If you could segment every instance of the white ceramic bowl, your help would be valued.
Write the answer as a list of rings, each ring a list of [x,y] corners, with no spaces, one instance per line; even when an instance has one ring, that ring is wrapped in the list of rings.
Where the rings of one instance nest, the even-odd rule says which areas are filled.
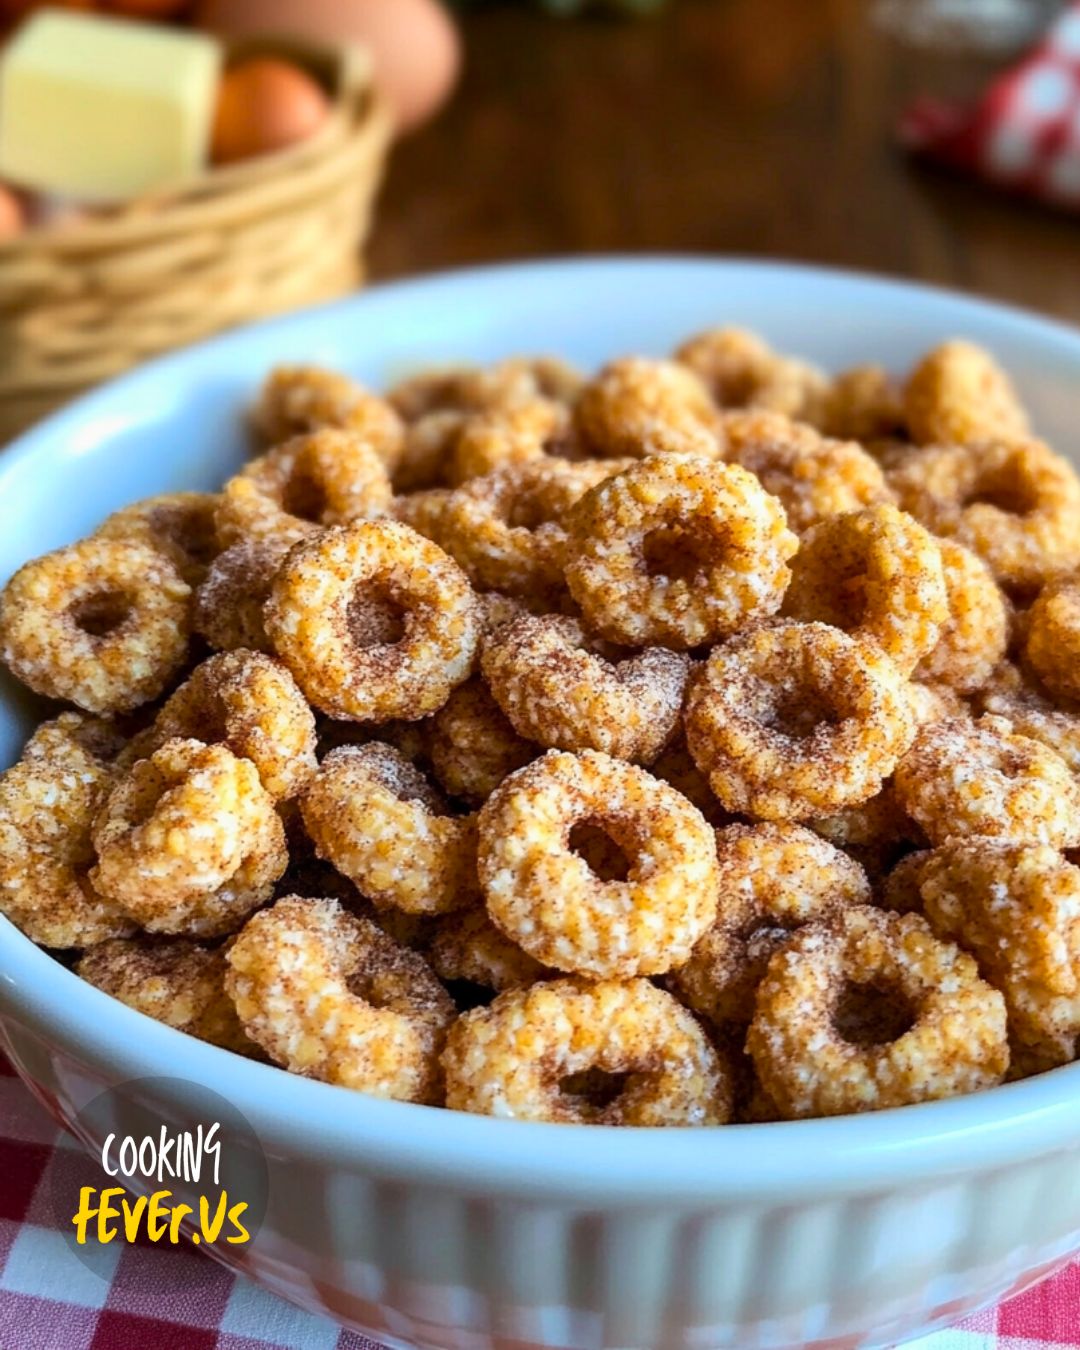
[[[127,1099],[138,1097],[166,1122],[195,1124],[182,1086],[131,1084],[162,1073],[208,1086],[235,1104],[255,1127],[270,1162],[270,1204],[256,1242],[231,1254],[255,1278],[289,1299],[395,1344],[451,1350],[522,1350],[526,1346],[635,1350],[884,1345],[943,1324],[1044,1274],[1080,1247],[1080,1065],[973,1097],[856,1118],[708,1130],[623,1130],[508,1123],[367,1098],[233,1057],[146,1019],[77,980],[0,918],[0,1044],[55,1115],[65,1121],[104,1086],[118,1088],[120,1129]],[[216,485],[244,450],[241,409],[272,362],[296,358],[344,368],[378,386],[423,363],[551,350],[590,365],[630,349],[662,354],[687,333],[719,321],[753,326],[783,347],[834,366],[875,359],[901,370],[923,349],[947,336],[966,335],[989,345],[1015,374],[1039,427],[1061,451],[1079,450],[1080,334],[1029,315],[930,289],[828,271],[765,264],[655,259],[557,262],[460,273],[375,289],[353,300],[233,334],[144,367],[48,420],[0,458],[0,579],[29,557],[81,535],[118,505],[160,490]],[[0,765],[12,761],[27,730],[28,707],[9,684],[0,689]]]

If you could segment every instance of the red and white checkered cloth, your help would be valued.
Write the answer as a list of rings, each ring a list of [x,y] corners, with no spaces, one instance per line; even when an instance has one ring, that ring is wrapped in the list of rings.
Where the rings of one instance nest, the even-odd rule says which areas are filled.
[[[1080,1],[1070,3],[1030,55],[998,77],[975,104],[959,106],[927,98],[919,100],[905,113],[900,126],[901,143],[920,157],[984,179],[1000,187],[1067,210],[1080,211]]]
[[[71,1252],[50,1199],[51,1186],[73,1162],[78,1146],[49,1119],[0,1056],[0,1350],[233,1350],[380,1350],[372,1342],[296,1309],[194,1251],[115,1243],[97,1250],[106,1259],[108,1279],[92,1272]],[[955,1328],[912,1343],[912,1350],[1063,1350],[1080,1346],[1080,1261],[1038,1287]]]

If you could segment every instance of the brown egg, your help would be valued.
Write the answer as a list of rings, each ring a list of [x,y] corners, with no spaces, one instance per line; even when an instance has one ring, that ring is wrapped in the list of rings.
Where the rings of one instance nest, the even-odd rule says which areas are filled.
[[[23,232],[27,224],[27,216],[22,201],[15,192],[0,184],[0,243],[14,238]]]
[[[322,125],[328,115],[329,101],[321,86],[303,70],[289,62],[270,58],[252,58],[239,63],[225,72],[220,86],[211,142],[211,157],[215,163],[229,163],[281,149],[307,138]]]
[[[264,33],[290,34],[325,42],[349,41],[368,47],[374,58],[376,79],[396,115],[401,130],[408,130],[428,119],[447,98],[457,79],[461,58],[458,33],[446,10],[435,0],[198,0],[194,14],[197,25],[228,37]]]
[[[101,0],[101,6],[104,10],[129,17],[147,19],[169,19],[175,17],[188,8],[189,0]]]

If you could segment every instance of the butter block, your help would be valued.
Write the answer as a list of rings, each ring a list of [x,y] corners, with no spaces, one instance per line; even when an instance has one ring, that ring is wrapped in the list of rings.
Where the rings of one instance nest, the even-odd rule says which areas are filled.
[[[37,190],[100,201],[123,199],[203,171],[206,161],[221,64],[221,45],[209,36],[131,21],[42,9],[23,25],[0,55],[0,178]]]

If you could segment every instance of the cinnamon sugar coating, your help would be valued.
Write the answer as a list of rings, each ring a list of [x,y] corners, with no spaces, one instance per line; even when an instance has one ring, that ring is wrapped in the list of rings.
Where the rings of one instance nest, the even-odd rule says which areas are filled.
[[[426,950],[427,959],[438,976],[446,981],[464,981],[499,992],[518,986],[528,986],[539,980],[553,977],[556,973],[530,956],[493,924],[483,907],[446,916],[436,922],[436,930]]]
[[[428,731],[427,746],[434,774],[449,795],[479,804],[511,773],[539,754],[539,747],[517,733],[482,679],[475,677],[453,691],[444,707],[432,718]]]
[[[1051,582],[1043,587],[1028,613],[1025,657],[1050,693],[1066,701],[1080,701],[1080,582],[1074,576]]]
[[[343,375],[313,366],[278,366],[266,379],[252,414],[255,427],[265,441],[273,446],[296,436],[325,429],[341,430],[359,436],[391,470],[401,455],[404,430],[400,418],[388,401],[371,394],[356,382]]]
[[[941,683],[963,694],[976,692],[989,680],[995,668],[1004,657],[1008,639],[1009,605],[986,565],[970,550],[952,540],[939,540],[939,547],[948,611],[936,644],[920,661],[915,671],[916,678]]]
[[[904,416],[913,441],[921,445],[975,445],[989,441],[1019,440],[1027,436],[1028,420],[1006,373],[986,350],[970,342],[951,339],[926,354],[911,373],[903,392]]]
[[[208,567],[220,551],[215,519],[220,500],[216,493],[174,492],[138,501],[111,514],[95,532],[96,536],[141,544],[154,549],[167,558],[189,585],[196,586],[204,579]]]
[[[717,404],[723,408],[749,408],[775,412],[815,424],[820,420],[827,384],[825,377],[816,367],[804,361],[778,354],[758,335],[739,328],[723,327],[704,331],[684,342],[676,351],[676,359],[693,371],[703,380]]]
[[[583,388],[574,408],[575,427],[586,447],[594,454],[611,458],[636,458],[675,453],[716,457],[716,408],[704,383],[682,363],[640,358],[624,358],[611,363]]]
[[[263,610],[274,579],[291,546],[289,537],[267,536],[244,539],[220,553],[210,565],[194,596],[193,629],[214,649],[222,651],[240,648],[269,652],[272,646],[265,630]]]

